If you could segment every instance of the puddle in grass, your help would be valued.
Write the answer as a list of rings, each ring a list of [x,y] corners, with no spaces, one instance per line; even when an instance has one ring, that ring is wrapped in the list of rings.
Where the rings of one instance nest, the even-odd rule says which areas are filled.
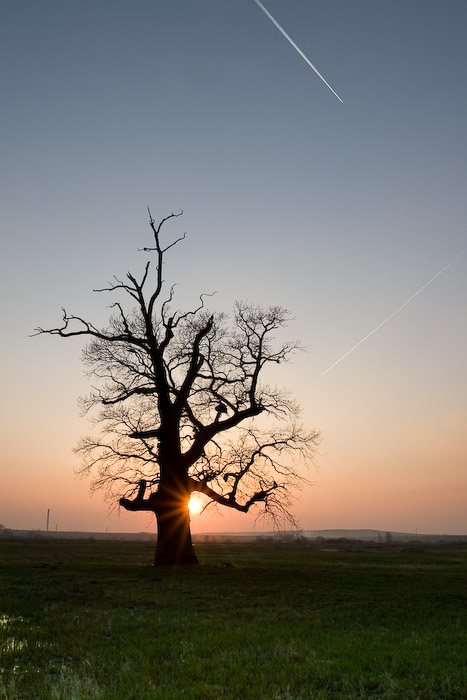
[[[7,636],[0,640],[0,656],[10,654],[18,654],[24,651],[29,646],[27,641],[14,633],[17,632],[17,625],[22,625],[25,621],[23,617],[17,616],[0,615],[0,631],[5,631]],[[45,646],[43,642],[39,641],[35,641],[32,646],[37,649]],[[14,674],[18,673],[20,670],[20,664],[15,664],[12,670]]]
[[[0,641],[0,651],[3,653],[10,653],[21,652],[26,648],[27,644],[26,640],[22,640],[14,636],[9,636]],[[9,631],[8,627],[14,627],[17,623],[22,624],[25,619],[19,616],[16,617],[5,615],[0,615],[0,629]]]
[[[26,619],[20,616],[12,616],[0,613],[0,698],[19,697],[14,691],[16,682],[22,677],[40,674],[42,669],[28,659],[28,650],[35,649],[42,649],[49,645],[41,640],[30,641],[26,639],[25,629],[31,631],[31,627]],[[8,686],[5,685],[9,676]],[[59,697],[68,697],[64,695]],[[7,693],[11,692],[11,696]]]

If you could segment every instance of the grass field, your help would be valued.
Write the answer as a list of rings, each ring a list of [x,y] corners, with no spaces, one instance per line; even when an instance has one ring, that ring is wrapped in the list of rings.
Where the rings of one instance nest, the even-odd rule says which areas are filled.
[[[153,545],[148,543],[1,539],[0,544],[0,699],[111,700],[249,700],[350,699],[459,700],[467,698],[467,546],[463,544],[410,546],[325,543],[320,545],[228,544],[207,543],[196,546],[202,566],[176,569],[152,567]]]

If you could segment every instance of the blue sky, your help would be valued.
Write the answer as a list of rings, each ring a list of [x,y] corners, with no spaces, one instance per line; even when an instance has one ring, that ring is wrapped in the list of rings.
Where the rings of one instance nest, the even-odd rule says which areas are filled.
[[[167,280],[177,282],[181,306],[205,292],[217,291],[215,307],[228,310],[235,298],[285,305],[296,317],[289,333],[309,348],[276,376],[293,390],[304,407],[304,419],[324,433],[316,472],[295,510],[304,528],[353,527],[467,533],[465,506],[467,498],[467,329],[467,254],[459,259],[389,322],[326,375],[321,372],[379,324],[466,247],[467,4],[463,0],[410,2],[267,0],[266,7],[341,96],[341,105],[252,0],[97,1],[4,0],[1,9],[1,279],[3,332],[1,376],[3,389],[0,521],[11,527],[41,527],[48,506],[60,529],[144,529],[147,516],[110,515],[98,496],[88,497],[87,484],[73,479],[77,458],[70,450],[88,426],[78,414],[76,397],[88,388],[79,359],[79,345],[52,338],[28,338],[34,327],[56,325],[61,307],[104,323],[106,299],[91,292],[116,275],[141,268],[146,260],[136,249],[148,243],[146,205],[158,219],[183,208],[185,214],[170,231],[189,234],[168,265]],[[196,524],[197,529],[245,529],[252,524],[245,518],[232,523],[228,518]]]

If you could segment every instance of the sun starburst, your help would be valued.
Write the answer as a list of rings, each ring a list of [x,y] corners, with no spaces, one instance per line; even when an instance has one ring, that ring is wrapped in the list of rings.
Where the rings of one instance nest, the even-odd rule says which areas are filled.
[[[188,505],[190,515],[196,515],[200,514],[204,507],[204,504],[199,495],[195,493],[192,493],[189,500]]]

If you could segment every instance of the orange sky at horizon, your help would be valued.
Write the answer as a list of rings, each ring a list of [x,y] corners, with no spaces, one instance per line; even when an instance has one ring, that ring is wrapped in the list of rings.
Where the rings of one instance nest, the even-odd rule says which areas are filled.
[[[456,422],[451,419],[445,426],[430,426],[433,431],[437,428],[438,441],[423,441],[423,426],[410,425],[410,432],[405,433],[407,425],[393,426],[391,436],[394,442],[381,449],[381,440],[385,432],[380,424],[372,443],[352,428],[331,431],[323,419],[322,440],[316,456],[316,468],[312,466],[307,475],[311,483],[298,493],[292,510],[303,530],[336,529],[374,529],[390,531],[465,535],[465,475],[463,426],[460,414]],[[74,477],[73,471],[81,463],[70,447],[86,428],[86,419],[77,418],[76,402],[67,393],[67,401],[56,397],[57,402],[62,401],[62,423],[54,429],[32,431],[32,440],[4,457],[9,466],[3,469],[3,490],[0,496],[0,522],[11,529],[45,530],[46,514],[50,507],[50,529],[64,531],[138,532],[155,530],[154,518],[148,513],[129,513],[121,509],[111,511],[99,492],[89,496],[89,480]],[[201,515],[192,515],[192,532],[260,531],[273,529],[273,524],[264,519],[257,520],[253,513],[246,515],[220,507],[217,514],[209,509]],[[14,445],[20,444],[22,429],[12,425],[10,436]],[[28,471],[24,482],[17,476],[26,461],[35,467]],[[450,483],[445,482],[445,465],[449,465]],[[57,350],[63,350],[65,345],[57,343]],[[54,452],[48,446],[55,441]],[[28,422],[27,412],[23,412],[24,419]]]

